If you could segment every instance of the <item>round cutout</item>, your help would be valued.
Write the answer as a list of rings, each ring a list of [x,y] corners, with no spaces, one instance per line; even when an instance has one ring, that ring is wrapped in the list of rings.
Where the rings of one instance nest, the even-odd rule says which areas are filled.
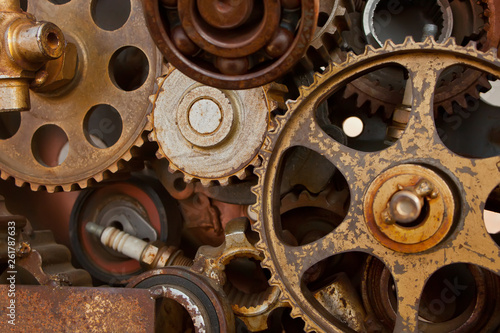
[[[149,61],[143,51],[136,47],[130,46],[125,46],[116,51],[111,58],[109,65],[109,74],[112,81],[118,88],[127,91],[132,91],[141,87],[145,82],[148,77],[149,71]]]
[[[52,124],[48,124],[41,127],[34,133],[31,144],[33,156],[42,165],[48,167],[55,167],[63,163],[67,156],[68,151],[64,148],[68,142],[68,138],[66,134],[59,126]]]
[[[100,104],[91,108],[87,113],[84,120],[84,132],[88,142],[97,148],[104,149],[111,147],[120,139],[123,127],[123,123],[119,112],[112,106],[104,104]]]

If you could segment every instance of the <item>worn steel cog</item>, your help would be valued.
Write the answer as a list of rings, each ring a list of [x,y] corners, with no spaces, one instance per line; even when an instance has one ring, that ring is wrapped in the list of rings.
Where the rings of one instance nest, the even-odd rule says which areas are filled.
[[[282,302],[292,304],[292,316],[304,318],[306,331],[327,332],[347,332],[348,327],[314,299],[302,279],[309,268],[335,255],[350,252],[363,252],[381,260],[394,279],[397,307],[394,332],[418,332],[421,325],[418,309],[421,295],[427,280],[440,268],[457,263],[472,263],[500,276],[500,249],[488,234],[483,219],[483,207],[491,191],[500,183],[499,156],[479,160],[458,156],[447,149],[439,138],[433,116],[433,93],[438,83],[439,74],[445,69],[458,63],[500,77],[500,62],[495,51],[480,53],[472,43],[466,47],[457,46],[452,38],[439,45],[431,37],[422,43],[416,43],[408,37],[402,45],[395,45],[389,41],[377,51],[370,47],[361,55],[349,54],[345,63],[332,65],[322,74],[316,74],[314,82],[308,87],[301,87],[299,99],[288,102],[288,112],[282,117],[278,117],[278,128],[268,135],[262,150],[263,164],[255,170],[260,182],[253,189],[258,202],[251,208],[259,217],[252,227],[261,236],[257,246],[266,256],[261,265],[272,272],[270,284],[281,288]],[[406,130],[398,142],[384,150],[376,152],[362,152],[351,149],[337,142],[325,133],[318,123],[315,116],[318,105],[349,82],[350,78],[361,75],[373,69],[392,63],[399,64],[408,70],[413,89],[412,113]],[[279,182],[284,157],[289,149],[297,146],[306,147],[324,156],[342,173],[348,184],[351,198],[347,215],[338,227],[324,237],[303,245],[290,244],[283,236],[280,229]],[[386,197],[394,191],[398,194],[403,185],[421,186],[418,193],[427,193],[430,212],[412,228],[381,218],[386,210]],[[495,329],[491,313],[473,313],[475,317],[488,317],[473,331]],[[427,178],[424,188],[421,182],[412,183]],[[410,242],[405,237],[417,238]]]
[[[143,132],[148,130],[146,117],[151,108],[147,98],[154,90],[155,80],[161,73],[162,59],[146,29],[138,30],[136,26],[145,26],[141,0],[130,0],[129,13],[120,26],[109,26],[109,17],[97,19],[93,13],[93,4],[85,0],[75,0],[61,6],[55,1],[29,1],[28,12],[36,14],[41,19],[54,19],[64,32],[70,50],[66,52],[62,71],[69,71],[62,74],[57,87],[46,87],[31,93],[31,111],[20,114],[10,114],[8,125],[12,131],[0,141],[0,175],[2,179],[14,178],[17,187],[28,183],[32,190],[67,191],[86,187],[124,168],[124,163],[132,159],[136,148],[144,144]],[[117,28],[121,33],[116,35]]]
[[[248,167],[260,165],[258,154],[267,131],[272,126],[273,114],[279,107],[284,108],[284,95],[287,91],[286,86],[273,83],[260,88],[244,90],[223,90],[198,83],[170,65],[167,75],[158,79],[158,93],[150,98],[155,108],[150,116],[151,132],[149,139],[158,143],[157,157],[169,159],[169,169],[172,173],[178,170],[184,174],[184,179],[189,182],[198,179],[206,186],[216,182],[227,186],[232,176],[243,180],[249,173]]]

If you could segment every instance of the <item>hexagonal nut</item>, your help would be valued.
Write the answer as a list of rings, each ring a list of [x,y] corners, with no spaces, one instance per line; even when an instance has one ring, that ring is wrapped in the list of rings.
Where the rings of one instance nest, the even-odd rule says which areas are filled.
[[[67,43],[64,53],[60,58],[49,61],[46,64],[37,74],[37,78],[40,77],[40,80],[36,79],[31,86],[32,90],[43,93],[50,92],[60,89],[72,82],[72,81],[76,75],[78,63],[78,52],[75,45],[71,43]]]

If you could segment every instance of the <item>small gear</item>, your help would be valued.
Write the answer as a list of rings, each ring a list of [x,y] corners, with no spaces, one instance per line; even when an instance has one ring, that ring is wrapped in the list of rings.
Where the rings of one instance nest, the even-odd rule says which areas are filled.
[[[12,132],[0,142],[0,167],[2,179],[14,178],[16,186],[29,184],[32,190],[69,191],[83,188],[100,181],[121,169],[136,155],[136,148],[142,146],[145,141],[142,133],[148,130],[146,116],[150,110],[148,96],[154,92],[155,79],[160,75],[162,59],[146,29],[137,31],[136,27],[145,25],[141,1],[137,0],[130,1],[130,14],[127,20],[122,24],[118,35],[103,23],[92,16],[92,4],[85,0],[74,0],[62,6],[53,1],[29,1],[28,10],[43,19],[55,19],[65,34],[68,45],[64,58],[63,71],[71,71],[69,78],[64,77],[67,73],[54,84],[38,87],[31,94],[31,111],[21,114],[11,113],[8,124]]]
[[[419,327],[418,304],[426,280],[440,268],[464,260],[487,269],[496,274],[500,274],[499,263],[491,259],[499,256],[500,252],[483,226],[479,227],[478,222],[482,220],[482,208],[490,189],[500,181],[497,164],[498,157],[479,161],[457,156],[446,149],[438,138],[433,116],[432,92],[438,84],[438,73],[457,62],[500,76],[500,63],[494,50],[487,53],[479,52],[474,44],[459,48],[452,38],[438,45],[431,37],[423,43],[416,43],[408,37],[402,45],[394,45],[390,40],[380,49],[369,48],[361,55],[348,54],[346,62],[332,65],[322,74],[317,74],[311,86],[301,87],[299,99],[288,102],[288,110],[284,116],[277,118],[277,131],[267,134],[266,143],[260,153],[264,161],[255,171],[259,178],[259,184],[252,189],[258,200],[252,209],[259,219],[251,226],[261,236],[256,246],[266,255],[261,265],[271,271],[270,284],[281,288],[282,302],[292,304],[292,317],[301,317],[305,322],[305,330],[320,332],[344,332],[348,329],[346,324],[325,314],[325,307],[312,300],[312,294],[304,286],[303,278],[311,267],[337,254],[352,252],[363,252],[380,258],[393,276],[398,303],[394,332],[416,332]],[[412,117],[404,134],[398,143],[382,151],[364,153],[347,148],[330,137],[321,129],[315,116],[317,106],[347,83],[350,78],[368,70],[388,63],[396,63],[409,69],[413,86]],[[291,244],[282,234],[279,226],[280,212],[276,205],[280,196],[278,180],[284,156],[289,149],[298,146],[306,147],[324,156],[343,174],[349,185],[351,202],[346,217],[336,229],[320,239],[303,245]],[[396,224],[380,233],[372,222],[371,203],[372,187],[380,183],[389,186],[390,182],[384,183],[384,177],[390,179],[392,173],[398,174],[400,170],[414,170],[419,177],[426,174],[435,175],[433,168],[439,168],[440,175],[435,180],[447,185],[431,196],[440,200],[432,204],[443,210],[443,224],[439,226],[425,220],[415,229],[424,232],[426,228],[445,227],[438,237],[431,232],[431,243],[417,239],[415,244],[407,244],[396,234],[392,234],[387,230],[400,227]],[[455,202],[467,202],[466,206],[456,207],[460,213],[453,215]],[[446,223],[454,217],[456,222],[452,230]],[[420,236],[411,229],[407,237]],[[495,317],[487,313],[481,313],[486,319]],[[460,187],[452,193],[448,187]],[[453,180],[447,178],[446,174],[453,174]],[[381,211],[388,206],[382,205]]]
[[[306,68],[313,68],[317,70],[321,66],[325,66],[332,61],[339,61],[344,57],[340,47],[342,42],[342,31],[348,29],[347,12],[346,8],[340,0],[322,0],[319,5],[318,27],[306,53],[302,62]]]
[[[266,133],[272,126],[273,113],[280,107],[285,108],[284,95],[287,91],[286,86],[273,83],[260,88],[239,91],[223,90],[203,85],[186,76],[176,69],[169,67],[167,75],[158,79],[158,93],[150,98],[155,108],[150,117],[150,123],[153,130],[148,139],[158,143],[157,158],[168,158],[170,172],[181,171],[184,175],[184,179],[189,182],[198,179],[205,185],[217,182],[223,185],[229,184],[230,178],[234,176],[243,180],[249,172],[248,167],[260,165],[258,152],[262,145]]]

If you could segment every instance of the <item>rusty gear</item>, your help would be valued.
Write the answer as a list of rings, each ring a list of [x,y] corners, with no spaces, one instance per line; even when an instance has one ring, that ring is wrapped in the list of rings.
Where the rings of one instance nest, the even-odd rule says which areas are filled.
[[[225,241],[220,247],[202,246],[198,251],[191,269],[196,272],[204,275],[211,279],[225,291],[234,313],[238,317],[244,322],[249,330],[253,332],[261,331],[267,328],[267,320],[270,313],[275,309],[285,305],[278,302],[280,292],[278,287],[273,286],[269,286],[263,291],[252,293],[247,293],[239,289],[230,282],[225,271],[226,266],[232,261],[236,259],[247,258],[255,260],[260,262],[263,258],[261,252],[255,248],[246,235],[245,232],[248,227],[248,220],[245,218],[238,218],[230,221],[227,225],[225,231]]]
[[[314,34],[318,12],[319,0],[287,1],[238,1],[226,2],[206,0],[177,0],[173,1],[145,0],[144,5],[149,30],[158,47],[168,61],[189,77],[208,86],[227,89],[246,89],[260,86],[271,82],[288,72],[303,56]]]
[[[325,314],[325,307],[310,301],[311,297],[303,287],[303,276],[314,265],[339,253],[363,252],[380,258],[393,276],[398,301],[398,311],[395,321],[395,332],[416,332],[419,328],[418,305],[426,280],[439,268],[466,261],[500,275],[500,264],[492,258],[500,257],[500,250],[489,235],[483,222],[482,208],[491,191],[500,182],[499,157],[474,160],[452,154],[439,139],[433,117],[433,92],[437,85],[440,72],[458,62],[500,77],[500,62],[495,52],[482,53],[473,45],[458,47],[452,39],[438,45],[431,37],[423,43],[416,43],[408,37],[404,44],[396,46],[389,41],[380,49],[369,48],[361,55],[349,54],[346,62],[339,65],[333,64],[321,75],[316,75],[314,83],[308,87],[302,87],[300,97],[288,103],[289,109],[285,115],[278,118],[278,129],[268,135],[267,144],[261,152],[263,164],[254,171],[259,177],[259,184],[253,189],[258,199],[252,210],[260,216],[252,228],[261,235],[257,246],[265,255],[262,265],[272,272],[270,283],[281,288],[283,302],[292,304],[292,317],[301,317],[306,321],[305,331],[345,332],[347,325]],[[413,89],[412,114],[406,130],[398,142],[385,150],[376,152],[362,152],[349,149],[328,136],[318,125],[315,114],[318,104],[347,84],[350,78],[390,63],[398,64],[408,69]],[[349,184],[351,203],[346,218],[336,229],[325,236],[304,245],[289,244],[278,230],[279,210],[275,206],[280,194],[277,181],[284,155],[290,147],[303,146],[325,156],[343,175]],[[397,166],[412,168],[418,163],[417,169],[434,169],[458,198],[450,198],[448,191],[439,192],[437,198],[443,196],[445,201],[452,200],[456,206],[453,224],[454,228],[446,232],[447,237],[441,240],[439,245],[429,247],[417,242],[411,245],[401,244],[399,231],[412,236],[412,229],[386,229],[383,224],[374,230],[373,215],[386,206],[370,206],[365,197],[366,191],[381,175],[385,175]],[[391,248],[374,236],[378,229],[396,240]],[[408,246],[412,247],[412,254],[404,253]],[[437,197],[433,193],[427,201]]]
[[[153,130],[149,137],[151,141],[156,141],[159,146],[157,157],[168,159],[170,172],[181,171],[184,175],[184,179],[189,182],[198,178],[204,186],[216,182],[225,185],[229,184],[230,177],[245,178],[248,172],[247,167],[259,165],[258,153],[273,116],[272,112],[284,106],[285,86],[273,83],[263,87],[245,90],[227,91],[199,84],[172,67],[169,67],[168,74],[158,80],[159,89],[156,95],[151,97],[154,109],[150,119]]]
[[[57,23],[65,32],[66,40],[76,47],[64,56],[62,65],[67,73],[61,73],[56,89],[31,94],[32,111],[22,115],[19,127],[13,136],[0,142],[0,167],[2,179],[14,178],[17,186],[28,183],[32,190],[65,191],[86,187],[90,184],[100,181],[124,167],[124,162],[128,161],[136,154],[135,148],[143,145],[142,132],[148,129],[146,116],[150,108],[147,97],[154,92],[155,79],[160,74],[161,58],[147,31],[135,29],[145,24],[140,0],[131,0],[130,18],[121,26],[119,35],[98,26],[92,15],[91,2],[84,0],[75,0],[61,6],[51,1],[29,1],[28,10],[42,19],[57,19]],[[62,88],[58,86],[62,79],[66,83]]]
[[[343,56],[341,49],[341,45],[343,40],[341,35],[342,31],[348,29],[347,10],[342,1],[338,0],[324,0],[319,3],[318,27],[302,62],[306,68],[313,68],[318,70],[320,66],[326,66],[333,60],[338,62],[342,60]]]
[[[344,98],[356,97],[358,107],[368,104],[372,114],[381,108],[384,112],[386,117],[390,117],[395,107],[399,104],[404,91],[404,76],[395,71],[391,74],[387,68],[375,73],[371,73],[367,76],[356,79],[346,86]],[[459,44],[463,45],[470,41],[476,41],[478,45],[478,50],[487,51],[491,48],[497,48],[499,44],[499,35],[498,27],[495,23],[496,18],[492,14],[495,7],[494,1],[484,0],[480,2],[472,1],[455,1],[450,4],[454,17],[463,17],[458,22],[471,22],[470,26],[466,24],[454,28],[453,35]],[[486,75],[465,67],[457,66],[443,74],[443,82],[436,88],[434,103],[436,112],[441,107],[448,113],[453,113],[453,104],[456,103],[463,108],[467,107],[466,97],[479,98],[479,93],[489,90],[491,86]],[[348,45],[356,52],[360,52],[359,42],[361,30],[358,25],[346,33],[350,35],[348,41],[357,45]],[[358,13],[351,13],[355,19]],[[362,24],[358,17],[357,24]]]

